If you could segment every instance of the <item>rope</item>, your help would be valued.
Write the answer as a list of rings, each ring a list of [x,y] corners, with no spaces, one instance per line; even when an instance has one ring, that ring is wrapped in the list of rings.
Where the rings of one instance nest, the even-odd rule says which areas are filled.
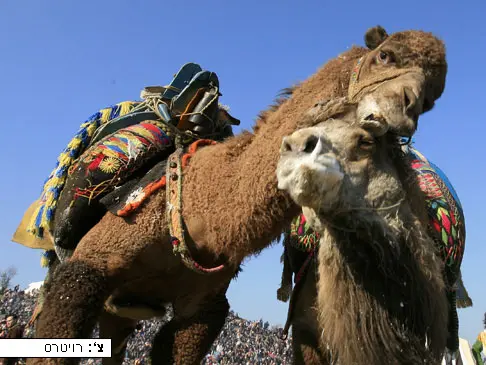
[[[348,89],[348,99],[352,102],[356,102],[361,98],[362,94],[366,89],[369,92],[375,90],[385,82],[406,74],[414,72],[419,73],[423,73],[422,69],[418,67],[402,68],[390,68],[382,70],[379,73],[375,74],[371,72],[362,74],[363,66],[368,65],[367,61],[370,56],[377,53],[373,52],[367,54],[359,59],[356,65],[351,72],[350,81]]]

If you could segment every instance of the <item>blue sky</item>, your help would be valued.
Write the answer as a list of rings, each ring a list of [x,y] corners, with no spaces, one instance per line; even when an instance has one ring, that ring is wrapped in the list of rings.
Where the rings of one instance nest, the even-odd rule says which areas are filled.
[[[344,51],[353,44],[363,45],[363,35],[367,28],[381,23],[389,33],[407,29],[421,29],[433,32],[446,42],[449,67],[446,89],[435,109],[421,118],[416,139],[417,148],[444,170],[457,190],[465,210],[467,229],[466,251],[463,266],[464,281],[475,304],[473,308],[460,311],[461,336],[473,341],[482,327],[483,314],[486,310],[483,272],[486,247],[483,242],[485,196],[480,187],[486,176],[483,166],[485,123],[483,107],[486,49],[486,3],[482,0],[445,2],[436,0],[396,2],[306,1],[138,1],[1,0],[0,5],[0,102],[1,106],[0,201],[0,270],[14,264],[19,272],[14,281],[23,285],[43,279],[44,271],[39,265],[40,252],[9,242],[24,211],[38,196],[43,182],[53,167],[58,155],[84,120],[99,109],[121,101],[137,99],[143,86],[167,84],[183,63],[194,62],[218,74],[223,95],[221,102],[229,105],[233,115],[242,120],[242,128],[249,128],[258,112],[270,104],[279,90],[307,77],[329,59]],[[230,288],[229,297],[233,309],[248,319],[263,318],[277,324],[285,323],[286,306],[276,300],[275,292],[279,285],[281,270],[279,259],[282,247],[278,244],[246,263],[244,272]]]

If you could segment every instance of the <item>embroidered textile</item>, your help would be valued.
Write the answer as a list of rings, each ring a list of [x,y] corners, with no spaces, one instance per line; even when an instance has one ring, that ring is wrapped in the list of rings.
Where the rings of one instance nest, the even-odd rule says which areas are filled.
[[[50,230],[60,194],[65,184],[68,172],[72,165],[85,150],[89,144],[96,130],[102,125],[118,117],[129,113],[141,102],[131,101],[126,101],[107,108],[105,108],[94,114],[80,126],[80,128],[68,145],[58,158],[56,166],[45,182],[40,198],[41,204],[34,213],[28,229],[32,234],[42,238],[45,230]]]
[[[433,237],[438,245],[444,261],[453,275],[458,274],[464,251],[465,237],[465,230],[463,210],[457,194],[444,172],[428,160],[417,150],[409,146],[404,146],[404,150],[408,155],[412,167],[415,171],[422,191],[426,194],[429,219],[429,228]],[[318,244],[319,236],[308,224],[303,213],[292,222],[290,230],[291,244],[296,248],[303,251],[311,251],[314,246]]]

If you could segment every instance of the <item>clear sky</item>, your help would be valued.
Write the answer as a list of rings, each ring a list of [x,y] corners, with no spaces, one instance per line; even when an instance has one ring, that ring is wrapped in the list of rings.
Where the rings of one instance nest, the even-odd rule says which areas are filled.
[[[321,65],[354,44],[363,45],[363,35],[367,28],[381,23],[389,33],[409,29],[420,29],[433,32],[445,41],[449,66],[446,90],[434,109],[421,118],[416,139],[418,149],[446,172],[459,194],[466,214],[467,239],[463,270],[465,283],[474,302],[473,308],[460,311],[460,335],[472,342],[481,329],[486,305],[483,280],[486,248],[483,237],[486,199],[481,187],[486,177],[484,165],[484,135],[486,131],[483,106],[486,81],[486,3],[482,0],[456,1],[422,0],[396,1],[204,1],[131,1],[1,0],[0,5],[0,138],[2,151],[0,155],[0,270],[14,264],[19,272],[14,282],[24,285],[44,278],[44,270],[39,267],[40,252],[12,243],[10,239],[26,208],[38,197],[44,180],[53,168],[58,155],[84,120],[99,109],[121,101],[137,99],[143,86],[168,84],[183,63],[194,62],[218,74],[223,95],[221,102],[229,105],[234,116],[242,120],[242,128],[249,128],[258,112],[270,104],[279,90],[308,77]],[[248,319],[262,318],[276,324],[285,323],[287,306],[277,301],[276,292],[280,281],[281,267],[279,261],[282,246],[276,245],[245,264],[244,271],[228,290],[232,309]]]

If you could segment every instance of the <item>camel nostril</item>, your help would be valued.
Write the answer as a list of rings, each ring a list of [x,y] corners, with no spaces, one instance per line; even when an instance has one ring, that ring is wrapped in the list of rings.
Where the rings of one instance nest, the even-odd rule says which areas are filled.
[[[408,97],[406,92],[404,92],[404,105],[407,110],[408,108],[409,103],[410,105],[410,101]]]
[[[312,153],[315,149],[317,145],[319,140],[317,136],[312,135],[310,136],[309,136],[305,142],[303,152],[308,153]]]
[[[285,137],[284,140],[282,142],[281,148],[281,152],[288,152],[292,150],[292,146],[291,145],[287,140]]]
[[[417,100],[417,99],[414,92],[410,89],[406,87],[405,87],[403,91],[404,99],[404,106],[407,111],[414,108],[416,104]]]

